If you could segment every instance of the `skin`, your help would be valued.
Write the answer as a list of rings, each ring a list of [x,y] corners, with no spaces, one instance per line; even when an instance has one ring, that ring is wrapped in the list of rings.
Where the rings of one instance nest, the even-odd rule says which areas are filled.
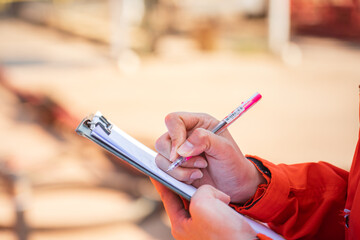
[[[172,227],[172,233],[175,239],[180,240],[215,240],[219,239],[226,240],[234,239],[245,240],[251,240],[256,239],[256,234],[252,228],[247,223],[242,216],[228,206],[230,200],[229,196],[209,185],[204,185],[199,188],[193,196],[190,203],[189,211],[185,210],[181,199],[167,188],[158,182],[152,179],[152,181],[161,197],[166,211],[169,217]]]
[[[191,157],[186,163],[167,173],[179,180],[193,185],[198,188],[203,185],[210,185],[230,196],[230,201],[234,203],[244,203],[254,195],[259,184],[265,183],[265,180],[252,163],[246,159],[227,129],[218,135],[212,133],[210,130],[216,126],[219,121],[207,114],[191,113],[180,112],[178,113],[172,113],[166,116],[165,121],[168,131],[159,138],[156,142],[155,147],[158,152],[156,159],[156,163],[160,169],[166,171],[171,163],[180,155],[184,157]]]
[[[167,173],[177,179],[192,185],[198,188],[190,202],[189,210],[185,210],[181,198],[159,183],[153,180],[155,186],[160,195],[172,226],[172,235],[179,240],[192,239],[196,240],[237,239],[255,239],[256,233],[246,222],[243,217],[228,206],[230,202],[243,204],[254,195],[259,184],[265,183],[265,180],[252,163],[246,159],[227,130],[217,135],[213,134],[210,130],[216,126],[219,121],[209,115],[193,113],[170,113],[165,119],[168,131],[157,140],[155,147],[158,152],[156,162],[160,169],[166,171],[170,165],[179,155],[191,158],[182,165]]]

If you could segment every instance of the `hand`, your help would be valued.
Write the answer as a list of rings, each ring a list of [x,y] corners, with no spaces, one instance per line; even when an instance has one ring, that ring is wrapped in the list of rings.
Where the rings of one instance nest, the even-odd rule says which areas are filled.
[[[177,168],[167,173],[181,181],[192,184],[196,187],[206,184],[213,186],[231,197],[231,202],[236,203],[244,203],[254,195],[257,189],[258,185],[265,182],[265,180],[252,163],[246,159],[227,130],[218,135],[212,133],[210,130],[216,126],[219,121],[212,117],[206,114],[184,113],[171,113],[165,119],[168,132],[161,136],[156,142],[155,148],[159,153],[156,158],[156,162],[160,169],[166,171],[171,163],[180,155],[186,157],[193,156],[189,160]]]
[[[198,240],[203,239],[209,240],[216,239],[228,240],[226,239],[255,239],[256,233],[248,224],[241,215],[236,212],[227,205],[230,200],[229,196],[208,185],[201,186],[192,197],[190,204],[189,212],[184,209],[182,201],[178,196],[161,184],[152,179],[152,181],[159,193],[161,197],[170,220],[172,228],[172,233],[175,239],[179,240],[186,239]]]

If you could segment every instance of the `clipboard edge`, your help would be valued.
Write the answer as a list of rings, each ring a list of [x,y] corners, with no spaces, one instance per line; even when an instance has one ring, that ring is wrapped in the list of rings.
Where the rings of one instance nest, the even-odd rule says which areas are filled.
[[[82,136],[88,139],[97,144],[115,156],[126,162],[147,176],[151,177],[158,181],[176,193],[180,195],[187,200],[190,201],[191,197],[190,195],[184,192],[175,186],[174,186],[168,182],[159,177],[128,157],[115,149],[107,145],[95,138],[91,136],[91,132],[92,130],[86,124],[87,121],[91,121],[91,116],[94,116],[92,115],[88,116],[90,117],[85,117],[78,126],[75,131],[81,136]]]

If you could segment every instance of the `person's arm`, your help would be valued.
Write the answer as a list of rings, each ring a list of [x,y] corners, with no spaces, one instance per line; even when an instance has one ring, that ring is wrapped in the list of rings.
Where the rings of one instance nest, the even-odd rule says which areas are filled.
[[[345,206],[347,187],[348,172],[325,162],[288,165],[282,164],[276,165],[263,159],[253,156],[247,156],[253,161],[259,171],[263,173],[265,178],[267,178],[268,184],[260,185],[254,197],[245,204],[241,205],[233,204],[237,211],[269,224],[270,228],[284,236],[287,239],[344,239],[344,223],[342,213]]]
[[[348,173],[329,164],[323,163],[315,163],[292,165],[276,165],[261,159],[257,158],[260,163],[268,170],[268,175],[262,172],[256,164],[245,158],[227,130],[220,135],[214,135],[209,130],[217,124],[217,120],[206,114],[174,113],[166,117],[168,132],[158,139],[155,147],[159,153],[156,159],[157,166],[165,171],[177,156],[195,156],[180,167],[168,173],[179,180],[186,182],[198,187],[205,184],[209,184],[230,196],[232,204],[239,212],[269,224],[272,229],[290,239],[302,238],[313,239],[342,239],[344,234],[341,214],[345,204]]]

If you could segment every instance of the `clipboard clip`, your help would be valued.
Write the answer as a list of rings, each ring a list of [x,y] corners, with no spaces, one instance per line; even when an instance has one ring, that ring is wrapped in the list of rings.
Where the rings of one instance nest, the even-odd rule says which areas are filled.
[[[113,126],[105,117],[101,115],[102,116],[96,116],[96,115],[88,118],[88,120],[83,124],[85,124],[91,129],[89,130],[93,130],[96,128],[94,127],[100,126],[108,135],[110,134],[113,127]]]

